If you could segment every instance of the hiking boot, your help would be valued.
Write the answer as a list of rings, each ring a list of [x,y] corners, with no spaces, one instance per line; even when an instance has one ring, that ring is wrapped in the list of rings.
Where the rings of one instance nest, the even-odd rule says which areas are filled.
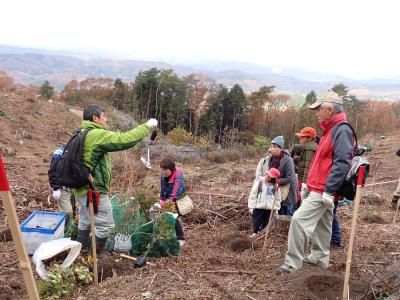
[[[98,255],[103,253],[104,251],[105,246],[108,239],[108,237],[104,238],[98,238],[96,235],[96,250]]]
[[[395,210],[396,210],[398,205],[398,201],[400,197],[398,196],[393,196],[391,204],[391,208]]]
[[[330,245],[331,248],[336,248],[339,249],[344,247],[340,244],[338,243],[335,243],[331,242]]]
[[[297,271],[298,271],[298,270],[286,264],[284,264],[277,269],[278,273],[284,274],[285,272],[285,274],[289,273],[293,273]]]
[[[90,230],[79,230],[78,228],[77,232],[77,236],[76,240],[82,244],[81,252],[85,254],[86,254],[89,252],[90,244],[89,233],[90,235]]]
[[[313,266],[317,266],[320,267],[324,269],[328,269],[328,267],[320,265],[321,264],[315,263],[312,261],[307,257],[305,257],[303,261],[303,263]]]

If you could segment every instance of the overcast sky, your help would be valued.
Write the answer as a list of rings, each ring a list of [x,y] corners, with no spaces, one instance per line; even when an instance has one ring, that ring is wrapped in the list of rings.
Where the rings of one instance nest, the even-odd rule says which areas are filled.
[[[0,8],[0,44],[59,49],[93,48],[129,54],[136,59],[151,59],[188,60],[211,59],[257,63],[261,65],[278,66],[285,65],[335,73],[355,78],[366,78],[400,76],[400,33],[399,1],[307,0],[241,1],[229,0],[163,0],[121,1],[61,0],[31,1],[13,0],[2,2]]]

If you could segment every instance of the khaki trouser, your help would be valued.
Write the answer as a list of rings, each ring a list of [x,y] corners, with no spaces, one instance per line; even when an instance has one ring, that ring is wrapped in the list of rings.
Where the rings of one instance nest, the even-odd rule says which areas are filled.
[[[308,257],[312,262],[320,266],[325,267],[329,267],[330,244],[332,228],[333,210],[334,206],[333,202],[325,205],[322,200],[322,194],[311,192],[306,199],[304,199],[299,209],[294,214],[291,221],[288,238],[288,250],[285,256],[285,264],[286,264],[296,269],[300,269],[303,262],[305,249],[308,245],[310,238],[312,238],[312,248],[311,253]]]
[[[98,213],[94,215],[94,222],[96,233],[97,238],[106,238],[110,235],[110,230],[114,228],[114,223],[111,204],[108,194],[101,194],[98,209]],[[89,207],[86,208],[87,196],[86,194],[83,196],[75,196],[80,205],[79,210],[79,219],[78,230],[90,230],[90,222]]]
[[[64,212],[67,214],[66,223],[66,228],[68,227],[69,221],[69,220],[73,220],[73,206],[75,199],[74,200],[74,195],[72,191],[61,188],[61,192],[60,197],[57,202],[59,211]]]
[[[393,194],[393,196],[397,196],[400,197],[400,178],[396,189]]]

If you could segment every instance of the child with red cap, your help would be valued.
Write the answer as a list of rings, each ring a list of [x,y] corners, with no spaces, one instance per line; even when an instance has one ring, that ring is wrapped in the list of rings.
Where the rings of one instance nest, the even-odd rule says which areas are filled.
[[[267,170],[265,178],[262,183],[262,188],[258,192],[256,198],[252,197],[249,197],[248,202],[248,206],[252,214],[253,224],[253,234],[249,237],[256,237],[261,230],[265,228],[267,224],[270,217],[271,210],[279,210],[281,203],[281,195],[277,185],[276,180],[280,176],[280,172],[277,168],[272,168]],[[274,200],[275,197],[275,208],[272,207]]]

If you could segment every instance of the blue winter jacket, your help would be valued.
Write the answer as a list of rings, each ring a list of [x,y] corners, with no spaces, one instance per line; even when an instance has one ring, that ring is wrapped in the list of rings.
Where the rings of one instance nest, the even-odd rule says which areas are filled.
[[[163,177],[161,174],[161,185],[160,200],[171,200],[175,201],[181,197],[186,191],[183,174],[182,173],[177,167],[170,177]]]

